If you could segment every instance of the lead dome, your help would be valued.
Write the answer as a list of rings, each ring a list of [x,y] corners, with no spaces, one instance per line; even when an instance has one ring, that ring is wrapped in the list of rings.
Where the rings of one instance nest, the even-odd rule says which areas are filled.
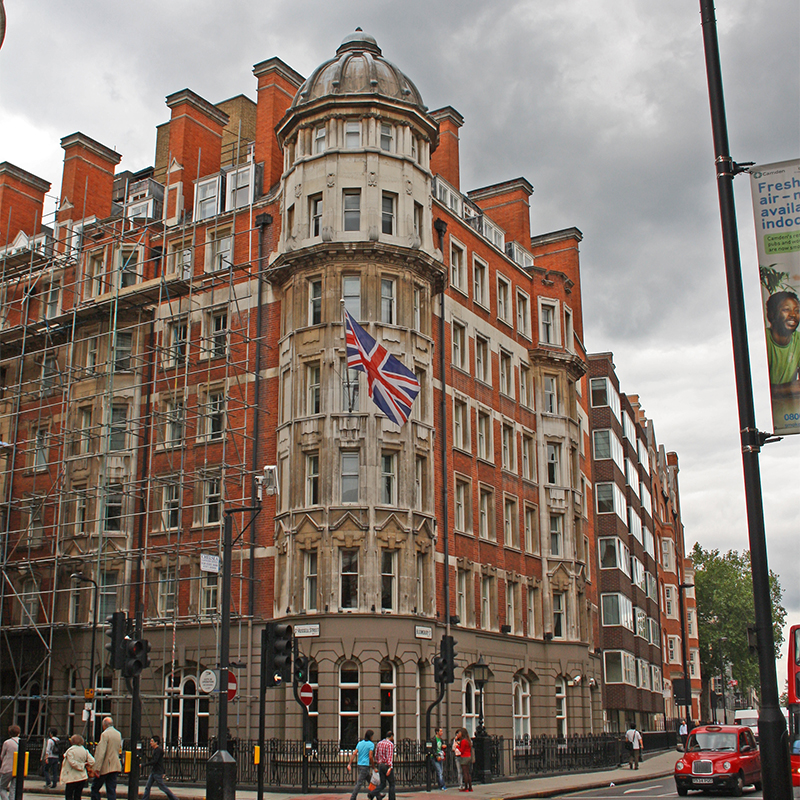
[[[302,85],[294,98],[291,108],[297,108],[328,97],[367,96],[373,95],[409,104],[423,111],[427,109],[418,90],[412,81],[395,65],[383,58],[381,50],[373,36],[358,29],[345,37],[336,52],[336,56],[320,65]]]

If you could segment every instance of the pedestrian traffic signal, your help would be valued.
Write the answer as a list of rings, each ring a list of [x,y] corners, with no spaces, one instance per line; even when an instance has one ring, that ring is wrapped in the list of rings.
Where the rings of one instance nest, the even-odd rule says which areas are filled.
[[[438,684],[446,683],[447,672],[446,671],[446,665],[442,657],[438,655],[434,657],[434,672],[435,682]]]
[[[284,623],[268,622],[265,628],[265,647],[261,657],[265,660],[264,671],[266,678],[266,687],[278,686],[292,679],[292,626]]]
[[[137,677],[144,669],[150,665],[149,653],[151,648],[150,644],[147,640],[137,639],[133,639],[126,637],[124,641],[125,651],[123,669],[123,675],[126,677]]]
[[[456,643],[452,636],[444,635],[441,642],[441,657],[444,663],[445,675],[443,682],[451,684],[455,682],[455,660],[456,656],[455,647]]]
[[[122,669],[125,663],[126,613],[119,611],[111,614],[106,620],[107,625],[111,626],[105,630],[105,635],[111,638],[105,645],[105,649],[110,653],[109,664],[112,670],[117,670]]]
[[[307,682],[308,678],[308,674],[309,658],[302,655],[297,655],[294,660],[294,666],[293,670],[294,678],[294,685],[299,686]]]

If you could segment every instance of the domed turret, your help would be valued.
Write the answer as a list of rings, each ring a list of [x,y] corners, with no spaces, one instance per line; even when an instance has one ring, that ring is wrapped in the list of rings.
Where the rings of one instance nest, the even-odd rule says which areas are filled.
[[[427,109],[416,86],[400,69],[382,57],[382,52],[374,37],[359,29],[346,36],[337,50],[334,58],[323,63],[301,86],[292,103],[292,110],[326,97],[361,96],[373,95],[410,104],[423,111]]]

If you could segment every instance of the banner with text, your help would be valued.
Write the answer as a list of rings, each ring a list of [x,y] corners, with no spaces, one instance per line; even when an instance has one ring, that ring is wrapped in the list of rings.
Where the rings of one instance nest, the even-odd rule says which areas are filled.
[[[774,433],[782,435],[800,432],[800,322],[800,196],[800,159],[752,167],[750,171],[765,325]]]

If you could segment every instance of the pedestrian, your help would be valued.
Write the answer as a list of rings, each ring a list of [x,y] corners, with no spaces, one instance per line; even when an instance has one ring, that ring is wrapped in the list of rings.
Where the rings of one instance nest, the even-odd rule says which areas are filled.
[[[14,758],[14,754],[18,752],[19,746],[19,738],[21,730],[18,725],[13,724],[8,727],[9,737],[3,744],[0,754],[0,800],[7,800],[15,794],[16,782],[13,772]]]
[[[463,776],[460,755],[461,728],[457,728],[455,734],[451,747],[454,757],[457,774],[457,780],[459,789],[463,789]]]
[[[152,752],[150,759],[145,766],[150,766],[150,771],[143,794],[142,800],[149,800],[152,787],[154,784],[171,800],[177,800],[176,795],[166,786],[164,775],[164,752],[161,741],[161,737],[154,734],[150,740],[150,745]]]
[[[373,730],[369,729],[365,731],[362,740],[358,742],[351,755],[347,768],[348,772],[352,771],[352,766],[355,761],[358,768],[358,774],[356,782],[352,792],[350,800],[356,800],[358,794],[364,785],[369,784],[372,771],[374,764],[374,756],[375,744],[372,740],[374,734]]]
[[[634,722],[632,721],[626,734],[626,749],[630,751],[629,764],[630,769],[634,769],[638,770],[641,754],[643,747],[643,739],[641,733],[637,730]]]
[[[91,768],[95,763],[95,759],[84,746],[84,740],[81,735],[76,734],[69,738],[70,746],[65,753],[60,772],[60,781],[65,785],[65,800],[81,800],[82,792],[88,781],[88,774],[87,767]]]
[[[440,727],[436,729],[433,741],[433,764],[436,772],[439,789],[443,791],[446,787],[443,773],[444,767],[446,743],[445,744],[443,729]]]
[[[113,718],[108,716],[103,719],[103,731],[95,751],[95,765],[94,769],[96,774],[91,787],[91,800],[101,800],[100,789],[105,785],[108,800],[116,800],[117,777],[122,768],[120,759],[121,745],[121,733],[113,727]]]
[[[369,800],[382,800],[382,791],[388,784],[388,800],[395,800],[395,776],[393,768],[393,760],[395,748],[393,731],[389,730],[376,746],[375,753],[375,761],[378,767],[380,778],[380,783],[376,789],[368,793]]]
[[[460,758],[464,787],[459,791],[473,792],[471,775],[472,755],[471,741],[467,729],[461,728],[461,737],[459,742]]]
[[[682,746],[685,751],[686,742],[688,735],[688,728],[685,720],[682,720],[679,727],[679,734]]]
[[[60,745],[56,728],[51,728],[45,745],[44,764],[44,775],[45,783],[47,788],[55,788],[58,782],[59,749]]]

